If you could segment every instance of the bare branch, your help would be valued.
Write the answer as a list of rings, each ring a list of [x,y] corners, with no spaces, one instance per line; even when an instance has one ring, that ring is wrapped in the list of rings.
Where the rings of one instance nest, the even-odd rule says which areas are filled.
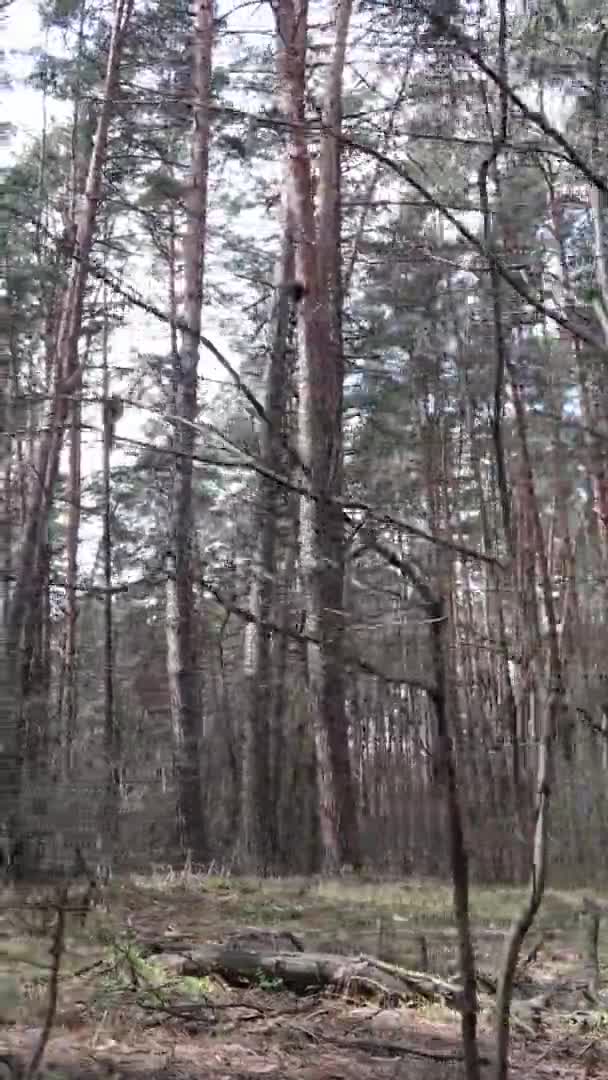
[[[210,582],[202,577],[201,582],[202,587],[209,592],[225,611],[235,615],[247,623],[255,624],[274,633],[285,636],[291,640],[306,644],[319,645],[321,638],[279,624],[271,620],[262,620],[256,617],[252,612],[236,603],[233,599],[225,596]],[[423,680],[406,674],[394,675],[386,673],[354,653],[350,654],[346,652],[345,657],[346,663],[357,668],[364,673],[376,677],[389,684],[398,685],[406,685],[415,690],[423,691],[432,696],[434,692],[434,687]]]
[[[414,0],[414,6],[424,13],[438,29],[443,34],[457,44],[461,51],[472,60],[475,65],[506,94],[526,118],[540,128],[542,132],[560,146],[569,162],[577,168],[591,184],[608,194],[608,187],[605,181],[554,126],[549,123],[543,113],[528,106],[508,82],[504,73],[495,71],[485,60],[472,40],[445,16],[418,0]]]
[[[606,352],[606,346],[602,339],[578,321],[574,322],[559,312],[548,308],[524,283],[523,279],[514,273],[469,229],[403,165],[373,147],[346,136],[341,136],[343,143],[356,151],[380,161],[391,171],[406,181],[424,198],[427,203],[453,225],[466,241],[485,257],[490,267],[495,267],[500,276],[532,307],[545,319],[552,321],[602,354]]]

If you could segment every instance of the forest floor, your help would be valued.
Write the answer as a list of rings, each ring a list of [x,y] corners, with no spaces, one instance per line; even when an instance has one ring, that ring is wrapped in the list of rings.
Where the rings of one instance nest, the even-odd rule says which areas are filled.
[[[56,1014],[41,1076],[51,1080],[133,1080],[145,1076],[157,1080],[252,1080],[256,1077],[301,1080],[452,1080],[463,1076],[458,1016],[441,1003],[414,997],[407,1004],[362,998],[346,991],[295,996],[279,980],[262,976],[249,986],[233,988],[215,974],[204,978],[172,975],[148,950],[149,943],[175,940],[201,943],[223,941],[228,933],[254,926],[296,934],[307,951],[348,955],[370,954],[412,970],[426,969],[445,978],[457,970],[450,889],[439,883],[279,880],[269,881],[162,873],[113,883],[82,927],[78,915],[67,913]],[[38,1043],[48,1012],[49,986],[52,981],[52,911],[7,888],[0,895],[0,1059],[22,1067]],[[590,1008],[566,993],[559,1008],[530,1010],[514,1023],[511,1075],[519,1080],[608,1077],[608,1005]],[[579,912],[583,894],[551,891],[526,949],[538,943],[538,953],[526,966],[526,976],[536,991],[549,984],[575,989],[581,972]],[[496,970],[505,932],[522,898],[517,889],[491,888],[473,890],[472,904],[479,969],[487,974]],[[480,1048],[485,1059],[484,1080],[491,1075],[493,1017],[489,1008],[480,1016]],[[600,935],[600,957],[604,978],[608,978],[608,943]]]

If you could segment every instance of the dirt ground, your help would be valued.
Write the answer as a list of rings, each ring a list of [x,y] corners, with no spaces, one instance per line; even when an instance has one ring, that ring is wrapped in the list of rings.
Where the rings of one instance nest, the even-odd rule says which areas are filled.
[[[277,980],[260,977],[255,986],[231,987],[216,975],[201,979],[173,976],[148,949],[154,943],[223,941],[228,932],[256,925],[296,933],[305,948],[345,954],[372,954],[413,969],[419,967],[422,952],[429,970],[445,976],[457,970],[449,890],[436,883],[257,881],[159,872],[146,878],[132,878],[113,884],[82,927],[79,914],[68,912],[56,1014],[41,1073],[46,1080],[148,1077],[169,1080],[244,1080],[256,1077],[305,1080],[456,1080],[463,1075],[458,1017],[441,1004],[414,999],[397,1007],[383,999],[363,1000],[346,992],[293,995]],[[511,1075],[520,1079],[608,1077],[608,1001],[590,1006],[580,995],[580,929],[576,916],[581,897],[566,893],[551,893],[531,943],[541,947],[526,969],[533,997],[544,984],[561,986],[558,1006],[517,1015],[513,1037]],[[54,913],[40,896],[6,890],[0,897],[0,1080],[17,1077],[38,1044],[48,1011]],[[520,898],[516,890],[476,891],[473,906],[479,968],[489,974],[496,968],[505,931]],[[479,1018],[484,1080],[491,1076],[493,1016],[487,1007]]]

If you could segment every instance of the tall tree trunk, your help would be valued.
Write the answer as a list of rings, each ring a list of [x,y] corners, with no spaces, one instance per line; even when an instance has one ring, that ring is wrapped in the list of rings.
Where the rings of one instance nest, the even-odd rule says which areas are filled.
[[[25,774],[36,797],[44,798],[42,787],[48,780],[46,752],[49,744],[48,719],[50,710],[48,696],[50,688],[50,599],[49,595],[50,541],[41,552],[35,604],[30,610],[24,631],[23,648],[21,652],[22,673],[20,682],[21,696],[22,763]]]
[[[315,735],[323,861],[328,870],[344,862],[360,864],[359,830],[345,711],[342,650],[343,631],[344,539],[342,518],[334,503],[342,488],[342,420],[343,360],[341,336],[340,231],[339,144],[343,68],[351,7],[350,0],[337,0],[334,12],[335,39],[323,113],[325,124],[321,150],[318,222],[315,218],[311,162],[304,124],[304,103],[307,35],[307,0],[281,0],[276,10],[278,63],[282,111],[290,124],[288,196],[294,225],[298,295],[300,435],[300,454],[312,497],[303,497],[301,512],[301,560],[306,599],[307,633],[320,643],[309,646],[308,664],[311,712]]]
[[[16,481],[20,473],[14,468],[13,441],[18,446],[20,441],[17,436],[19,421],[17,403],[17,362],[10,341],[10,314],[8,306],[4,300],[0,299],[0,386],[0,472],[2,477],[0,495],[0,534],[1,572],[4,576],[0,604],[0,627],[6,627],[10,605],[12,572],[13,568],[13,538],[19,506]]]
[[[110,382],[108,362],[108,303],[104,288],[103,367],[103,524],[104,634],[103,666],[104,674],[104,737],[105,771],[104,796],[100,824],[100,829],[105,849],[106,868],[111,869],[119,837],[119,819],[121,795],[121,733],[116,708],[114,688],[114,637],[112,583],[112,552],[111,457],[116,423],[123,408],[110,393]]]
[[[167,268],[168,272],[168,296],[170,327],[171,386],[171,394],[170,407],[171,413],[176,409],[177,389],[179,377],[179,354],[178,331],[177,270],[178,253],[176,213],[175,208],[172,204],[169,209],[168,262]]]
[[[170,526],[170,562],[167,584],[167,659],[178,788],[178,829],[182,852],[198,862],[206,860],[207,846],[202,793],[201,760],[201,699],[195,635],[195,614],[196,596],[194,585],[192,481],[197,409],[197,375],[202,303],[206,233],[213,29],[213,0],[196,0],[193,17],[192,64],[191,68],[193,115],[190,178],[185,200],[186,220],[183,248],[185,281],[185,322],[176,374],[176,395],[175,410],[177,421],[174,445],[176,450]]]
[[[242,798],[241,835],[245,857],[263,871],[269,870],[277,856],[278,835],[277,808],[272,801],[271,725],[272,705],[272,635],[268,627],[272,614],[276,582],[276,554],[280,504],[283,495],[276,482],[270,477],[262,476],[259,483],[256,530],[258,546],[250,606],[257,622],[248,624],[245,635],[246,660],[249,685],[250,706],[246,724]],[[262,425],[260,436],[262,461],[269,470],[284,472],[288,467],[285,445],[287,436],[284,422],[290,384],[290,367],[289,352],[295,343],[289,339],[293,299],[291,287],[294,277],[294,244],[287,211],[277,277],[277,291],[273,340],[266,382],[265,410],[267,422]]]
[[[81,433],[82,410],[79,390],[72,397],[70,403],[70,433],[68,499],[66,591],[66,618],[62,669],[58,697],[62,763],[61,770],[65,781],[71,776],[73,765],[73,753],[78,711],[78,616],[79,608],[77,588],[78,574],[78,552],[81,517]],[[95,125],[91,107],[83,103],[81,81],[78,77],[74,90],[71,141],[72,153],[70,187],[70,206],[65,223],[68,236],[73,234],[77,215],[76,209],[86,190],[88,164],[94,142]],[[86,3],[81,0],[77,50],[78,71],[82,70],[85,42]],[[73,251],[68,243],[65,250],[66,270]],[[86,368],[91,341],[90,333],[82,366]],[[103,349],[107,351],[107,340]]]
[[[289,718],[289,707],[294,685],[298,686],[298,677],[290,674],[289,662],[296,652],[286,633],[280,633],[274,638],[272,654],[271,743],[271,776],[270,789],[277,816],[277,840],[279,871],[289,868],[292,864],[290,856],[291,848],[283,823],[285,819],[285,777],[292,751]],[[292,615],[292,592],[297,574],[299,503],[296,493],[290,493],[285,500],[281,532],[283,557],[275,592],[276,621],[282,629],[289,631]],[[285,430],[289,432],[295,417],[295,409],[287,407]],[[293,368],[290,372],[289,396],[293,396]]]
[[[343,492],[343,408],[344,356],[342,332],[343,297],[342,283],[341,196],[341,148],[343,77],[348,32],[352,8],[351,0],[335,0],[334,14],[335,34],[334,49],[328,77],[323,114],[324,129],[320,152],[318,232],[320,289],[328,306],[329,354],[324,359],[317,357],[315,380],[321,429],[327,434],[321,462],[322,484],[328,502],[315,504],[322,516],[316,523],[326,526],[318,531],[321,632],[323,659],[321,706],[329,741],[336,796],[341,860],[358,867],[361,858],[357,801],[349,749],[348,724],[345,707],[344,644],[344,591],[345,551],[344,518],[338,504]]]
[[[62,775],[67,780],[71,776],[73,762],[73,748],[76,729],[78,706],[77,639],[78,597],[77,590],[81,495],[81,404],[79,395],[74,395],[71,407],[68,495],[68,517],[66,535],[67,558],[66,577],[66,618],[61,688],[63,692],[60,697],[59,706],[61,725],[62,759]]]

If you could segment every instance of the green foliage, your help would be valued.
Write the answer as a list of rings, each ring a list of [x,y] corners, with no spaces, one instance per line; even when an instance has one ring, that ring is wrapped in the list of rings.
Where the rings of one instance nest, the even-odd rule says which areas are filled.
[[[151,207],[157,208],[169,203],[177,203],[183,198],[183,184],[163,168],[147,174],[145,178],[146,188],[140,196],[138,201],[140,206],[147,208]]]
[[[144,1005],[157,1005],[161,1003],[169,1003],[177,998],[194,1003],[206,1000],[212,990],[212,985],[209,979],[190,976],[182,976],[169,971],[158,961],[144,957],[134,941],[128,939],[125,943],[116,942],[110,952],[109,970],[104,980],[101,996],[112,995],[119,991],[129,990],[133,991],[136,1001]]]
[[[260,970],[257,976],[257,984],[261,990],[271,993],[277,993],[282,991],[285,986],[283,979],[279,977],[269,975],[266,973]]]
[[[70,24],[79,14],[82,8],[83,0],[42,0],[39,10],[44,26],[49,28],[54,26],[63,29],[67,29]]]
[[[213,988],[211,980],[207,977],[185,976],[175,977],[174,987],[181,992],[192,1001],[203,1001],[207,999]]]
[[[231,81],[230,71],[225,67],[217,64],[214,68],[212,75],[212,91],[216,96],[220,96],[225,89],[229,88]]]
[[[608,1009],[604,1008],[594,1008],[581,1014],[580,1012],[575,1012],[571,1015],[566,1017],[566,1023],[568,1027],[577,1029],[590,1034],[596,1034],[601,1038],[605,1038],[608,1028]]]

